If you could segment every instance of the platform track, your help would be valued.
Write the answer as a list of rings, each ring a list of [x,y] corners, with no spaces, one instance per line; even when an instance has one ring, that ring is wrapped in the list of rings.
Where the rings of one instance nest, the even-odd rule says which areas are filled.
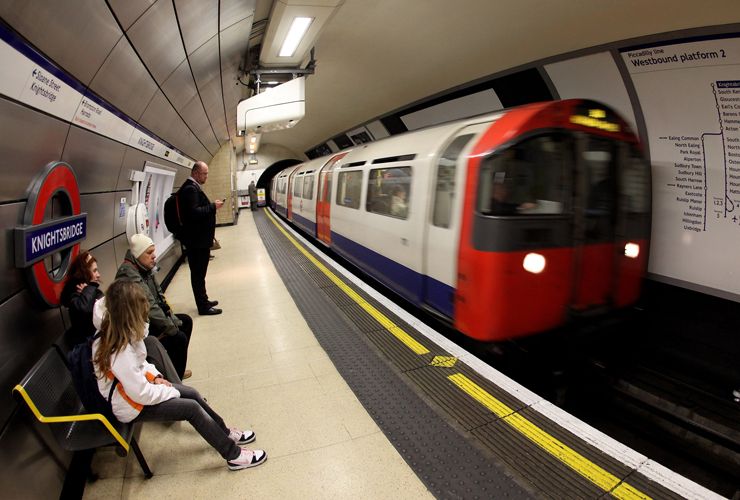
[[[554,423],[461,362],[330,268],[309,249],[287,231],[270,211],[255,212],[255,223],[278,272],[317,339],[359,400],[400,454],[432,493],[439,498],[598,498],[611,496],[623,499],[682,498],[675,493],[608,455]]]

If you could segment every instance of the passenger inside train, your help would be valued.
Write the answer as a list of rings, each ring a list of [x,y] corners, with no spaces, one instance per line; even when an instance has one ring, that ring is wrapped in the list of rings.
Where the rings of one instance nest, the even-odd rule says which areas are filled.
[[[404,185],[395,185],[391,195],[390,213],[394,216],[404,218],[406,218],[408,212],[407,195]]]

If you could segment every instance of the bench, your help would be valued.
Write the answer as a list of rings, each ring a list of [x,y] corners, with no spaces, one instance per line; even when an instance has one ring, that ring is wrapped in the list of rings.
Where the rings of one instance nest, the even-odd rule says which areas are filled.
[[[119,456],[127,456],[132,449],[147,480],[153,475],[134,437],[134,424],[109,421],[103,414],[86,412],[77,394],[62,350],[57,346],[52,346],[13,389],[14,394],[25,403],[39,422],[49,425],[52,433],[61,448],[75,453],[107,446],[116,446],[116,451]]]

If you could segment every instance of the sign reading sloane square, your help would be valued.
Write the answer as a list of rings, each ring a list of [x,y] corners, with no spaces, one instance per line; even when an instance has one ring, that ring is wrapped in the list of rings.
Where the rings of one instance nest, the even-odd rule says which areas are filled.
[[[75,174],[69,165],[63,162],[52,162],[46,166],[44,170],[34,181],[30,189],[22,226],[15,229],[15,267],[26,268],[29,286],[42,302],[50,307],[57,306],[68,268],[71,261],[79,252],[79,242],[85,239],[87,227],[87,213],[80,213],[80,200],[79,189]],[[53,260],[53,269],[48,269],[43,259],[58,253],[61,258]],[[49,213],[60,216],[47,220],[43,219]],[[54,199],[53,210],[48,209]]]

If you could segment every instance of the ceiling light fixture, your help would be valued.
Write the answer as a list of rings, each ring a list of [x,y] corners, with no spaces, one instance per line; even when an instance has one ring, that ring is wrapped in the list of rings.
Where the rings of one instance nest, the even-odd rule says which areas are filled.
[[[279,53],[279,57],[292,57],[295,53],[297,48],[307,31],[313,20],[311,17],[296,17],[293,21]]]

